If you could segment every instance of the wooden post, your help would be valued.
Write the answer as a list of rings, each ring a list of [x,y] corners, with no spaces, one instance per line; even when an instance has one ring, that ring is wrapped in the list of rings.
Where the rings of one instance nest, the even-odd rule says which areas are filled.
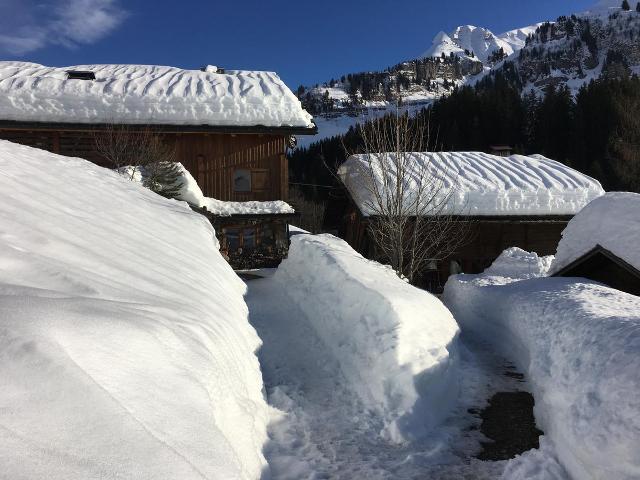
[[[52,137],[52,151],[53,153],[60,154],[60,133],[58,132],[53,132]]]

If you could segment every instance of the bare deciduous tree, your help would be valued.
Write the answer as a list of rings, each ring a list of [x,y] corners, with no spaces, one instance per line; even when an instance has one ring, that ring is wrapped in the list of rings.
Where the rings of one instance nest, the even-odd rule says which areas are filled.
[[[413,283],[421,273],[455,252],[467,237],[468,222],[462,220],[464,205],[454,211],[452,197],[455,192],[455,183],[447,183],[447,165],[429,165],[434,161],[431,156],[421,155],[415,156],[415,152],[428,152],[430,145],[428,117],[421,114],[414,118],[397,110],[394,114],[363,124],[360,129],[363,144],[360,153],[364,166],[361,173],[362,186],[368,194],[369,230],[380,260],[388,262],[397,273]]]
[[[303,192],[299,188],[292,186],[289,193],[289,201],[294,205],[296,210],[300,215],[299,227],[312,233],[321,233],[323,229],[326,206],[325,202],[309,200],[305,197]]]
[[[161,136],[150,128],[134,129],[125,125],[109,125],[106,129],[95,134],[94,139],[98,153],[122,174],[133,180],[140,174],[142,182],[146,187],[159,194],[169,198],[175,197],[179,192],[181,185],[180,178],[182,174],[180,167],[176,162],[175,147],[167,144]]]

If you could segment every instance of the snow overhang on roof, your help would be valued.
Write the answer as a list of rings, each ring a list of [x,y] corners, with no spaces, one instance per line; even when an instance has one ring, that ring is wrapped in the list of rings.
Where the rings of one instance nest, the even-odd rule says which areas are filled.
[[[175,126],[196,128],[213,127],[232,130],[258,128],[266,131],[276,129],[298,134],[315,133],[316,128],[311,115],[304,110],[299,100],[277,75],[271,72],[247,71],[191,70],[162,66],[130,65],[87,65],[56,68],[25,62],[0,62],[0,121],[16,123],[48,123],[80,125],[99,124],[115,124]],[[94,72],[95,80],[70,78],[68,71]]]
[[[637,242],[640,237],[640,194],[625,192],[611,192],[593,201],[571,220],[564,231],[550,270],[551,274],[556,274],[575,262],[588,255],[599,248],[606,250],[631,266],[636,271],[640,270],[640,247]]]
[[[529,156],[515,155],[504,157],[478,152],[430,152],[426,153],[410,153],[406,163],[405,187],[407,201],[410,202],[419,185],[416,179],[425,174],[442,186],[441,198],[436,198],[433,203],[444,203],[442,214],[465,216],[497,216],[506,217],[529,216],[551,216],[574,215],[592,200],[605,194],[599,182],[558,162],[539,155]],[[376,215],[377,211],[373,184],[383,192],[384,176],[394,175],[395,154],[353,155],[339,168],[339,176],[359,209],[364,216]],[[394,185],[393,180],[386,185]]]

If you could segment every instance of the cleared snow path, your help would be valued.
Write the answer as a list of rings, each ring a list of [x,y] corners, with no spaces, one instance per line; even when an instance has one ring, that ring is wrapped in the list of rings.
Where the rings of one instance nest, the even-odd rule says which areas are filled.
[[[364,414],[358,399],[352,393],[329,349],[316,334],[308,318],[294,305],[278,282],[266,278],[248,282],[249,290],[246,298],[250,312],[250,320],[263,341],[259,356],[269,403],[274,409],[269,429],[270,440],[264,451],[272,472],[264,478],[283,479],[393,479],[428,478],[432,480],[457,478],[478,480],[500,478],[507,462],[481,462],[473,457],[481,450],[480,441],[485,440],[478,430],[480,422],[478,417],[467,412],[469,408],[482,408],[494,392],[527,389],[519,380],[503,375],[509,364],[502,358],[492,354],[487,346],[462,337],[461,362],[461,403],[443,424],[435,429],[427,440],[403,445],[389,444],[380,437],[381,420],[371,415]]]

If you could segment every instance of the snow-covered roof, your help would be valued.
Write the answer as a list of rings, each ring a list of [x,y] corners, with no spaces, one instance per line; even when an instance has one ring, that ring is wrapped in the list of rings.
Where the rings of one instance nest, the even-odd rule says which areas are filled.
[[[217,69],[191,70],[165,66],[133,65],[88,65],[65,67],[49,67],[33,63],[8,61],[0,63],[0,120],[31,122],[149,124],[160,125],[254,126],[314,128],[312,117],[303,109],[299,100],[275,73],[254,71],[230,71],[219,73]],[[89,71],[95,74],[95,80],[68,79],[68,71]]]
[[[640,194],[625,192],[612,192],[593,201],[571,220],[564,231],[551,267],[551,273],[556,273],[589,252],[598,245],[608,250],[640,271]]]
[[[406,201],[409,202],[418,185],[417,179],[421,174],[437,180],[442,189],[443,199],[436,199],[434,203],[447,201],[442,213],[457,215],[491,216],[554,215],[574,215],[592,200],[605,193],[599,182],[558,162],[539,155],[502,157],[478,152],[429,152],[409,154],[406,163],[407,174],[405,180]],[[387,176],[394,175],[395,154],[352,155],[340,168],[338,173],[361,212],[366,216],[376,214],[374,178],[380,192],[384,183],[383,169]]]

